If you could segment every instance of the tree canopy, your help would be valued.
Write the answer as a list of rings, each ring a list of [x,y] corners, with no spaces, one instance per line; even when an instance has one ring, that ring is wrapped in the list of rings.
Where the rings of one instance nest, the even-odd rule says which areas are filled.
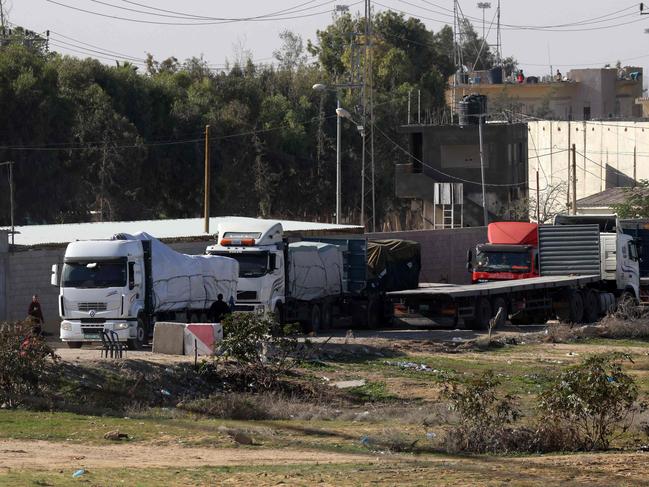
[[[48,51],[43,42],[21,42],[21,30],[14,30],[14,38],[0,47],[0,161],[14,161],[16,224],[193,217],[202,214],[204,127],[211,126],[212,196],[213,215],[240,215],[330,221],[333,217],[335,193],[335,93],[313,91],[312,86],[319,82],[331,86],[349,81],[362,66],[352,41],[361,45],[365,40],[351,33],[364,31],[363,18],[342,14],[307,43],[289,30],[281,34],[282,47],[274,53],[276,64],[256,64],[247,59],[215,73],[201,57],[178,61],[175,57],[159,61],[149,55],[145,70],[123,61],[112,67],[93,59],[80,59]],[[434,34],[419,20],[388,11],[375,15],[372,39],[375,119],[376,199],[377,223],[400,209],[400,203],[394,198],[393,167],[404,156],[392,141],[407,146],[395,128],[406,121],[407,94],[419,89],[425,110],[443,110],[447,77],[453,72],[452,43],[448,26]],[[343,221],[358,222],[361,187],[361,139],[354,125],[343,120]],[[341,101],[357,121],[363,117],[359,89],[340,89]],[[0,225],[9,223],[9,200],[0,196]],[[7,180],[0,178],[0,195],[6,194]]]

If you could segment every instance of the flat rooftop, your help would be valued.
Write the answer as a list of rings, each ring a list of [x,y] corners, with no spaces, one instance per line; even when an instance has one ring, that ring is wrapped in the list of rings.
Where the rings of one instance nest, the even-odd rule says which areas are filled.
[[[211,217],[210,222],[210,233],[204,233],[204,218],[107,222],[15,226],[14,244],[27,246],[51,244],[65,244],[76,240],[107,239],[118,233],[133,233],[144,231],[159,239],[203,238],[207,239],[211,237],[217,232],[218,223],[226,219],[238,218],[248,222],[258,220],[267,222],[274,221],[280,221],[286,233],[303,234],[320,232],[330,234],[364,233],[364,228],[357,225],[339,225],[327,223],[309,222],[286,220],[262,219],[239,217]],[[0,232],[11,230],[7,227],[1,227]]]

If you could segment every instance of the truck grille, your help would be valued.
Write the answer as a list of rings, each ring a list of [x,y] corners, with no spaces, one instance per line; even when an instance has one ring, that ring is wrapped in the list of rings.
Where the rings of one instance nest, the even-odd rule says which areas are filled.
[[[99,311],[107,311],[107,303],[103,302],[79,302],[78,305],[78,311],[88,311],[92,310]]]
[[[237,294],[237,300],[256,300],[257,298],[257,292],[255,291],[238,291]]]

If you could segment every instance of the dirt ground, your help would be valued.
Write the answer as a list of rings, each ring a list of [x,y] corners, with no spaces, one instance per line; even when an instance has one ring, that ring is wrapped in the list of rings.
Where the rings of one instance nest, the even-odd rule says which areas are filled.
[[[297,459],[301,463],[346,463],[374,461],[372,456],[365,455],[303,450],[256,448],[204,448],[176,446],[167,444],[162,448],[152,445],[121,443],[102,446],[44,441],[36,441],[0,440],[0,469],[21,469],[30,468],[51,469],[68,468],[72,465],[79,468],[137,468],[215,466],[238,465],[274,465],[295,463]]]

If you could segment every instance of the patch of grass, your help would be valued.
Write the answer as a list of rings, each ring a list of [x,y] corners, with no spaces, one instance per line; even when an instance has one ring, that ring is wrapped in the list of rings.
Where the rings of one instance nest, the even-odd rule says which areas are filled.
[[[348,389],[350,395],[364,402],[380,402],[393,401],[399,398],[388,391],[387,386],[385,382],[369,382],[361,386]]]

